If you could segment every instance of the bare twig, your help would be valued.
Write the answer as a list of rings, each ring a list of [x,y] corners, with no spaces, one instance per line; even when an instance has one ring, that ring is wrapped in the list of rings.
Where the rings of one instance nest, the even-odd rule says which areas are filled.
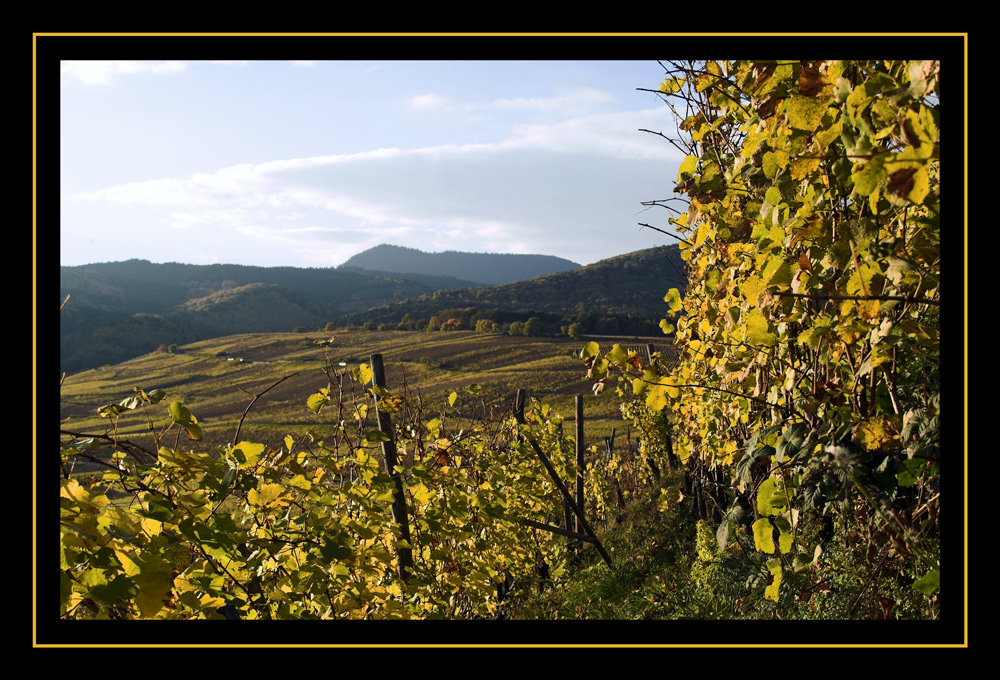
[[[799,293],[795,293],[784,291],[776,291],[770,294],[778,296],[833,300],[852,300],[865,301],[869,300],[898,301],[939,306],[941,304],[940,300],[902,296],[881,295],[875,296],[858,296],[827,294]]]
[[[639,226],[652,229],[676,239],[691,246],[691,242],[681,237],[674,234],[658,228],[652,226],[644,223],[639,223]]]
[[[276,382],[259,394],[254,395],[248,392],[247,393],[252,395],[253,397],[241,417],[233,439],[233,445],[235,446],[239,440],[239,436],[244,420],[256,401],[262,396],[282,382],[298,374],[301,371],[296,371],[295,373],[287,375]],[[239,388],[242,391],[246,392],[246,390]]]

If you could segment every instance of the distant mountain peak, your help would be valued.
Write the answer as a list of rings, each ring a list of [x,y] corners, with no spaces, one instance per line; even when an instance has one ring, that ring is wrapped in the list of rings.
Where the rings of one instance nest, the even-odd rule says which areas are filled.
[[[340,267],[407,274],[429,274],[453,276],[459,279],[490,285],[497,285],[535,278],[539,276],[578,269],[581,265],[566,259],[548,255],[499,253],[479,253],[456,251],[429,253],[414,248],[385,244],[381,244],[348,258]]]

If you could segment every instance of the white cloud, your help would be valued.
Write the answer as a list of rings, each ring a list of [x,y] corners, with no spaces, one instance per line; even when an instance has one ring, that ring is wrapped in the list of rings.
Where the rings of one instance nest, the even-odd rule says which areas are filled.
[[[185,63],[176,60],[158,62],[144,61],[120,61],[95,60],[91,61],[61,61],[61,73],[67,78],[81,82],[88,85],[103,84],[109,84],[112,75],[127,75],[139,73],[152,73],[156,74],[175,73],[185,69]]]
[[[313,66],[319,62],[315,60],[291,60],[290,63],[296,66],[301,67],[309,67]]]
[[[614,101],[615,97],[606,91],[597,88],[582,86],[576,86],[567,90],[564,94],[555,97],[541,98],[529,98],[501,99],[478,105],[477,108],[484,108],[509,111],[523,110],[544,112],[563,111],[575,111],[579,114],[582,108]]]
[[[447,100],[435,94],[432,93],[411,98],[406,103],[407,107],[418,109],[438,109],[446,106]]]
[[[74,196],[85,201],[175,207],[166,224],[178,229],[195,230],[210,228],[239,231],[243,238],[265,241],[276,238],[285,243],[290,232],[278,222],[294,210],[311,221],[336,220],[336,224],[377,225],[379,229],[422,229],[434,248],[459,243],[503,243],[516,235],[515,242],[529,241],[540,224],[561,220],[560,215],[582,214],[573,221],[597,220],[608,210],[609,196],[643,177],[631,175],[637,163],[648,161],[665,167],[679,158],[671,145],[643,136],[637,129],[656,122],[649,111],[579,118],[547,126],[518,126],[510,139],[494,144],[443,145],[407,150],[389,148],[354,154],[322,156],[236,165],[182,179],[167,178],[118,185]]]
[[[152,257],[179,257],[160,253],[184,243],[183,258],[196,249],[201,260],[329,266],[378,243],[394,243],[427,250],[456,250],[558,254],[583,263],[594,261],[593,251],[609,256],[651,246],[650,239],[632,238],[642,200],[658,199],[675,175],[680,154],[668,143],[638,131],[670,127],[663,109],[598,114],[614,97],[598,88],[576,87],[547,98],[509,98],[463,105],[428,90],[406,102],[414,110],[454,112],[493,119],[487,134],[506,129],[507,135],[492,143],[440,144],[414,148],[377,148],[359,153],[288,157],[261,163],[228,165],[212,171],[119,184],[71,196],[63,208],[77,203],[88,221],[78,218],[72,229],[98,229],[107,215],[128,215],[133,253],[155,242],[165,248]],[[168,72],[172,62],[104,62],[106,66],[87,71],[68,62],[62,66],[66,75],[91,84],[125,73]],[[527,111],[530,124],[513,124],[501,115]]]

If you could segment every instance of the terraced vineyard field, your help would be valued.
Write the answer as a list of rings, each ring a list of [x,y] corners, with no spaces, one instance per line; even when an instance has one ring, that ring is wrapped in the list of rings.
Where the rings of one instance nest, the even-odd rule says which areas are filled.
[[[361,396],[361,387],[351,380],[351,371],[375,353],[383,354],[388,389],[420,404],[429,419],[445,406],[452,391],[461,394],[455,408],[469,415],[487,410],[509,414],[517,389],[527,389],[529,396],[545,402],[568,419],[573,419],[575,394],[583,394],[587,442],[599,442],[615,428],[619,438],[625,434],[613,391],[594,396],[581,360],[575,356],[587,340],[594,339],[606,348],[617,342],[632,347],[655,343],[657,351],[671,351],[664,338],[600,337],[577,341],[568,338],[516,337],[467,331],[430,333],[398,331],[378,332],[351,331],[336,333],[328,347],[321,344],[331,339],[330,333],[286,333],[233,335],[181,346],[176,353],[154,353],[126,362],[67,376],[62,387],[60,416],[63,430],[85,433],[103,433],[111,421],[96,414],[99,407],[129,397],[137,386],[147,391],[160,388],[167,393],[165,403],[181,400],[197,418],[204,434],[203,446],[215,447],[232,441],[244,412],[254,396],[268,390],[254,405],[243,423],[239,438],[278,446],[287,434],[297,438],[310,430],[321,434],[339,414],[328,410],[315,414],[305,405],[309,395],[330,385],[328,372],[340,381],[347,403]],[[150,449],[154,447],[148,424],[141,413],[129,412],[119,422],[118,435]],[[150,412],[156,428],[170,422],[164,408],[154,407]],[[473,383],[481,387],[474,397],[463,389]]]

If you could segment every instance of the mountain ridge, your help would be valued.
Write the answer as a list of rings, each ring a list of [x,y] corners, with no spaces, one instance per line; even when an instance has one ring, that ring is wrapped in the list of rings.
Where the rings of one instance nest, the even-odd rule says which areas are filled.
[[[496,286],[475,285],[444,274],[405,274],[343,268],[310,269],[289,267],[266,268],[240,265],[155,264],[143,259],[60,268],[60,301],[71,298],[60,312],[60,371],[75,372],[130,359],[172,344],[183,344],[225,335],[323,328],[330,324],[398,328],[407,319],[407,327],[426,324],[437,314],[459,307],[466,309],[441,321],[461,320],[465,327],[474,327],[477,319],[491,317],[501,326],[540,314],[550,334],[571,323],[566,314],[595,322],[611,314],[622,318],[622,330],[634,320],[659,319],[667,311],[662,294],[671,287],[683,287],[669,281],[680,261],[668,247],[617,256],[587,266]]]
[[[504,253],[482,253],[455,251],[425,252],[418,249],[387,244],[381,244],[351,257],[338,267],[402,274],[432,274],[453,276],[457,279],[475,282],[484,285],[498,285],[579,268],[579,264],[564,258],[548,255]]]

